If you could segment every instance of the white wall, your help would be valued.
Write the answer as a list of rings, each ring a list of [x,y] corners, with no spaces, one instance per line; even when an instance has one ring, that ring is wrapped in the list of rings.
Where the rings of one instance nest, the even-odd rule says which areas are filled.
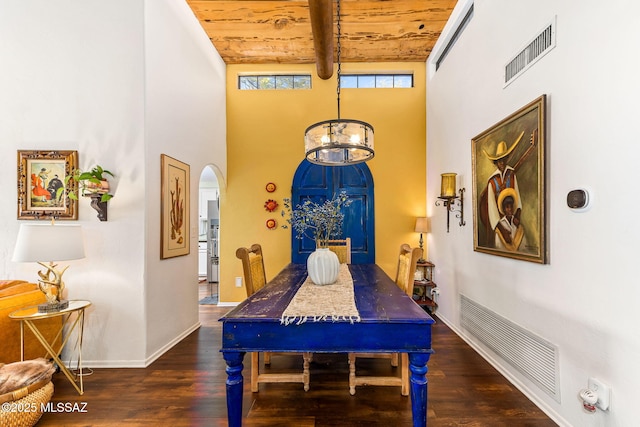
[[[147,186],[146,243],[148,255],[146,268],[147,282],[147,336],[148,356],[154,357],[164,352],[169,344],[198,325],[198,207],[200,174],[205,165],[213,163],[226,175],[226,161],[225,66],[186,2],[179,0],[147,0],[145,32],[146,42],[146,130]],[[163,260],[159,259],[160,219],[158,212],[160,205],[159,181],[161,152],[190,165],[191,212],[190,255]]]
[[[640,292],[634,272],[640,229],[633,219],[640,206],[635,187],[638,183],[637,162],[640,152],[636,126],[640,95],[638,45],[640,4],[632,1],[586,2],[548,0],[476,0],[474,17],[438,71],[427,77],[427,129],[428,213],[432,218],[432,232],[428,237],[429,256],[436,265],[436,281],[441,289],[439,316],[472,343],[561,425],[586,426],[627,426],[637,424],[634,412],[640,379],[640,330],[637,325]],[[547,149],[549,264],[543,265],[473,252],[471,139],[542,94],[547,94]],[[560,404],[466,334],[460,326],[458,294],[463,294],[560,347]],[[557,15],[557,47],[505,89],[502,84],[504,65],[553,19]],[[446,234],[444,208],[434,206],[440,184],[439,173],[452,171],[462,175],[459,184],[467,188],[465,228],[453,221],[450,233]],[[576,395],[591,375],[613,387],[611,410],[585,414]],[[566,192],[579,187],[589,188],[593,201],[590,210],[576,214],[566,206]]]
[[[109,203],[108,222],[100,222],[87,200],[79,200],[79,222],[84,228],[87,258],[69,262],[71,268],[64,274],[70,299],[90,299],[93,303],[87,314],[83,358],[90,366],[144,366],[197,324],[197,242],[192,240],[191,254],[177,260],[159,261],[160,157],[161,151],[192,164],[191,201],[197,206],[199,172],[205,164],[213,164],[226,174],[224,103],[224,66],[198,25],[183,0],[146,1],[142,0],[82,1],[4,0],[0,17],[0,158],[0,199],[4,200],[0,220],[0,278],[36,280],[37,265],[12,263],[11,256],[20,223],[16,217],[16,150],[78,150],[79,166],[86,169],[98,163],[115,173],[115,196]],[[197,224],[197,209],[192,210],[191,224]],[[171,39],[181,44],[181,49],[172,44]]]
[[[144,88],[143,1],[103,1],[4,1],[0,21],[0,61],[3,65],[0,74],[0,117],[0,155],[2,182],[0,197],[4,202],[0,215],[2,250],[1,277],[37,280],[37,264],[13,264],[11,257],[20,221],[16,220],[16,151],[20,149],[50,150],[54,149],[77,150],[80,168],[89,168],[98,163],[115,174],[115,196],[109,203],[109,222],[100,222],[87,200],[79,200],[79,222],[84,229],[87,258],[69,262],[70,268],[65,274],[69,299],[90,299],[94,305],[88,310],[84,352],[85,360],[121,361],[144,360],[145,349],[144,288],[144,205],[139,197],[144,191],[144,119]]]

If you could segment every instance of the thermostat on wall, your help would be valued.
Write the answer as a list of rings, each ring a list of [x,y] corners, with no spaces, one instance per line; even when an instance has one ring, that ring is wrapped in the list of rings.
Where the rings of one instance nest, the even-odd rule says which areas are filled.
[[[579,211],[584,210],[589,206],[589,193],[584,189],[576,189],[570,191],[567,195],[567,204],[570,209]]]

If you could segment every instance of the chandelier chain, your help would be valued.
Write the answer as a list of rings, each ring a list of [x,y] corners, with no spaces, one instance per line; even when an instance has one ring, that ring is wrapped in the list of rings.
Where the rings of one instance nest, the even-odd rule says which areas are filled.
[[[341,55],[342,51],[341,40],[341,0],[335,0],[336,8],[335,12],[337,40],[335,44],[337,61],[337,119],[325,120],[309,126],[305,131],[305,158],[312,163],[324,166],[346,166],[368,161],[374,157],[374,129],[369,123],[359,120],[341,119],[340,103],[341,81]],[[330,0],[332,6],[334,0]]]

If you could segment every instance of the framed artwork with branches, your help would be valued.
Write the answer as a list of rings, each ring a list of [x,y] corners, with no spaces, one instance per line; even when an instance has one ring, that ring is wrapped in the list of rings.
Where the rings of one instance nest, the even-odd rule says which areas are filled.
[[[539,263],[547,263],[546,191],[545,186],[545,106],[546,96],[542,95],[498,123],[472,139],[473,199],[474,227],[474,251]]]
[[[190,166],[167,155],[161,153],[161,259],[165,259],[190,254],[190,249],[189,227],[190,209]]]
[[[17,204],[17,219],[32,219],[51,218],[67,220],[78,220],[77,200],[69,198],[69,191],[74,190],[73,183],[69,183],[69,189],[65,185],[65,178],[73,173],[77,167],[78,159],[77,151],[48,150],[44,151],[32,150],[19,150],[17,154],[17,191],[18,195]]]

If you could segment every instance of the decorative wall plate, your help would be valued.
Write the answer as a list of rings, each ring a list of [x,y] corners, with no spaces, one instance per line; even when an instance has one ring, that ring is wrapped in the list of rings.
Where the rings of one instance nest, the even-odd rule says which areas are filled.
[[[266,222],[266,227],[271,230],[275,229],[277,227],[277,223],[275,219],[268,219]]]
[[[265,202],[264,206],[265,210],[269,212],[273,212],[274,211],[278,208],[278,204],[275,200],[271,199],[269,199]]]
[[[274,183],[270,182],[268,183],[267,183],[265,188],[267,192],[271,193],[275,191],[276,189],[276,185]]]

